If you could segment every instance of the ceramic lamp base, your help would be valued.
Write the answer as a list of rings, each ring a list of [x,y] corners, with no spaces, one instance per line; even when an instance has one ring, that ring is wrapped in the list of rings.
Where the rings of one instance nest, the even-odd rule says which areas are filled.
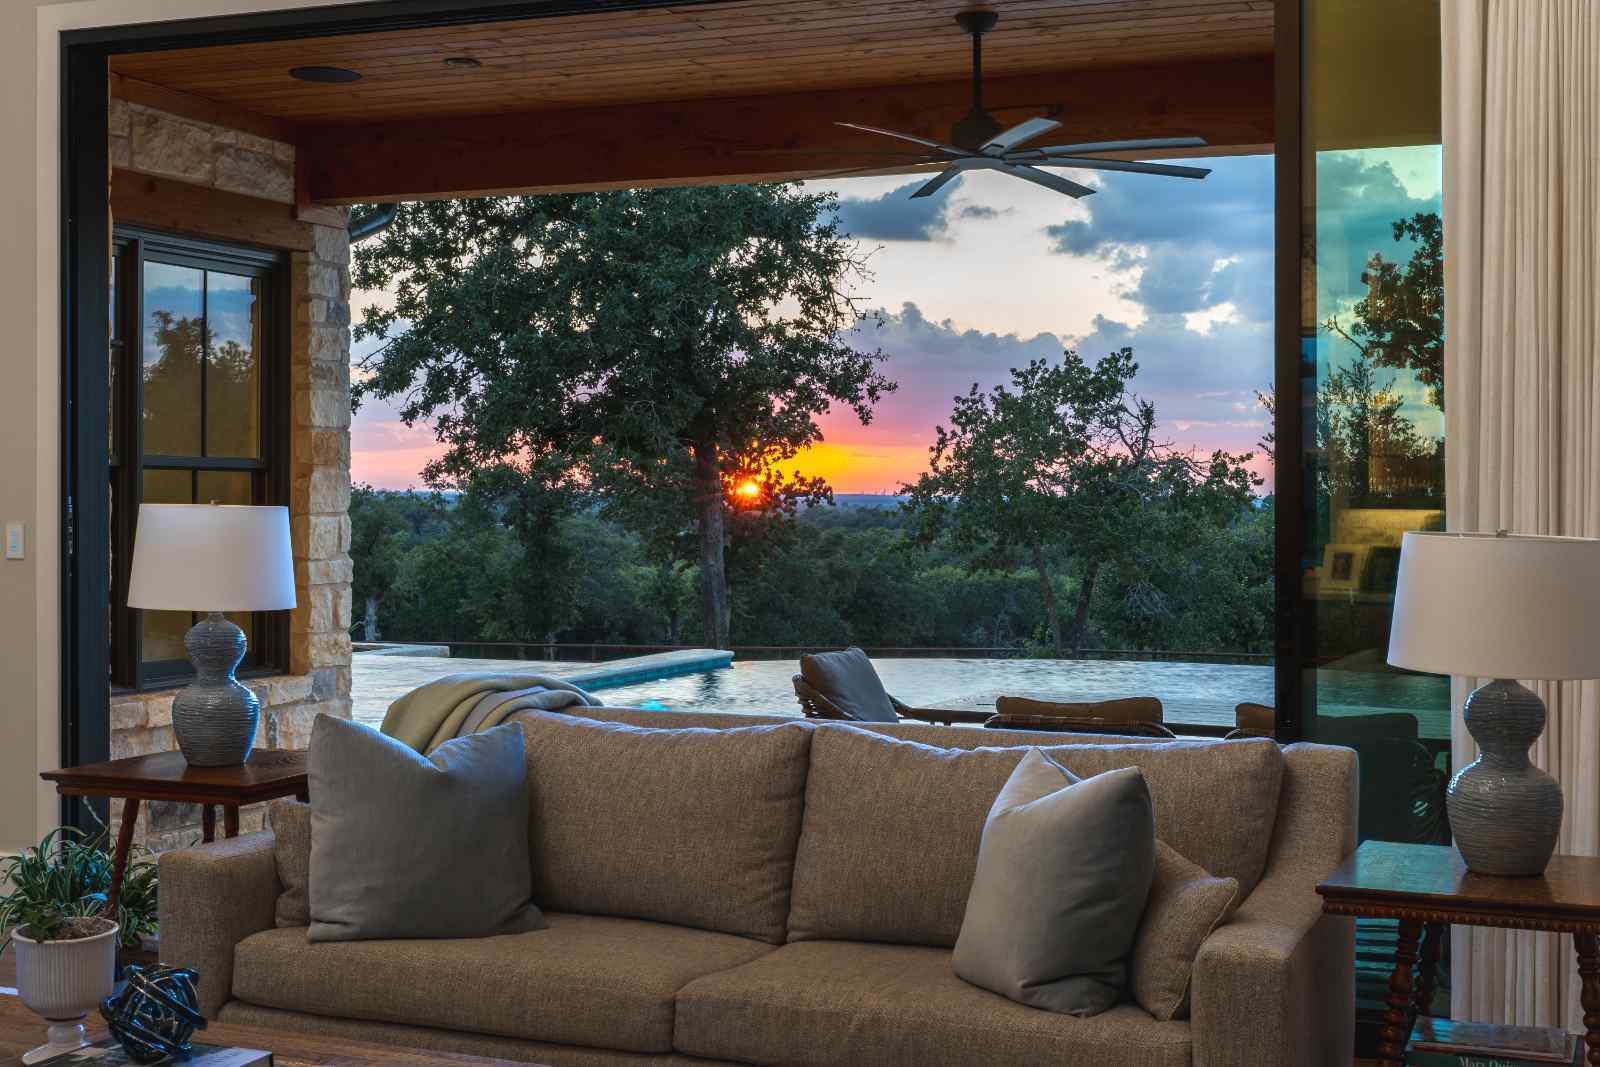
[[[1481,750],[1479,758],[1459,771],[1449,783],[1447,803],[1452,835],[1467,866],[1473,873],[1501,876],[1536,876],[1543,873],[1555,849],[1563,815],[1563,799],[1559,783],[1529,761],[1528,749],[1544,730],[1546,713],[1542,699],[1516,681],[1502,679],[1487,683],[1468,696],[1464,711],[1465,724]]]
[[[77,1021],[50,1021],[47,1033],[47,1043],[22,1054],[21,1062],[26,1065],[37,1064],[73,1051],[89,1044],[81,1016]]]
[[[186,761],[197,766],[236,766],[246,761],[252,750],[260,718],[259,700],[233,677],[247,647],[243,630],[219,613],[212,612],[194,626],[185,637],[185,647],[197,671],[194,681],[174,698],[172,715],[175,737]]]

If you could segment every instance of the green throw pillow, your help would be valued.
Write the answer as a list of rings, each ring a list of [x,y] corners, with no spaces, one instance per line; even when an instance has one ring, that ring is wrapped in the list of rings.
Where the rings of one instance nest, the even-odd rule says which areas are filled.
[[[1127,980],[1127,962],[1152,881],[1155,843],[1153,804],[1144,776],[1137,767],[1122,768],[1081,780],[1035,748],[1022,759],[991,807],[982,836],[975,875],[952,962],[958,977],[1023,1004],[1065,1014],[1087,1016],[1106,1011],[1121,998]]]

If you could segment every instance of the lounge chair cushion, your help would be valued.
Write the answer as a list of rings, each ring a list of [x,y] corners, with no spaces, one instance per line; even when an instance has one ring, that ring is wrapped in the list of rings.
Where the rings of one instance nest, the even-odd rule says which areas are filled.
[[[860,648],[852,647],[842,651],[803,655],[799,661],[802,679],[834,704],[851,719],[867,722],[897,722],[899,717],[871,661]]]
[[[526,712],[517,719],[526,733],[529,833],[535,900],[544,908],[567,912],[656,920],[781,943],[784,939],[795,850],[800,828],[813,727],[804,721],[729,729],[651,729],[571,717],[563,713]]]
[[[1158,1022],[1137,1005],[1123,1003],[1100,1015],[1082,1018],[1029,1008],[960,980],[953,971],[949,950],[917,946],[831,942],[789,944],[738,968],[696,979],[679,992],[674,1040],[679,1052],[715,1060],[779,1067],[833,1067],[843,1064],[931,1067],[1104,1067],[1129,1063],[1145,1067],[1191,1067],[1191,1030],[1188,1022]]]
[[[973,878],[985,818],[998,793],[1029,747],[1036,745],[1076,775],[1086,778],[1118,767],[1137,766],[1145,773],[1155,810],[1157,837],[1214,875],[1237,878],[1244,898],[1262,876],[1275,824],[1284,768],[1283,751],[1270,740],[1041,744],[1034,733],[1019,747],[975,747],[1008,743],[1002,731],[938,730],[943,736],[971,735],[972,749],[937,748],[843,723],[818,723],[815,732],[789,915],[789,940],[862,940],[952,947],[959,932]]]
[[[235,950],[233,993],[238,1000],[261,1006],[334,1017],[403,1024],[637,1052],[666,1053],[672,1050],[674,999],[678,990],[695,978],[742,965],[773,949],[750,939],[649,922],[602,917],[547,914],[548,928],[539,932],[468,940],[411,940],[309,943],[303,930],[274,929],[246,937]]]
[[[1164,708],[1160,700],[1154,697],[1131,697],[1089,702],[1060,702],[1024,697],[1002,695],[995,700],[996,714],[1026,716],[1059,716],[1076,719],[1099,719],[1114,722],[1141,723],[1163,723]]]

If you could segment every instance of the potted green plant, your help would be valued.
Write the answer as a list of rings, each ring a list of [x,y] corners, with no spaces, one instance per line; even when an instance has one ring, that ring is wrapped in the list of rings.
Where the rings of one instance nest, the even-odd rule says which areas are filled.
[[[102,845],[105,835],[92,838],[75,828],[64,827],[51,832],[36,846],[0,862],[0,884],[7,888],[0,896],[0,933],[8,933],[0,949],[15,948],[19,999],[49,1023],[49,1043],[23,1056],[23,1063],[36,1062],[84,1044],[82,1018],[113,990],[118,944],[136,947],[155,927],[157,890],[155,866],[143,851],[130,861],[122,886],[117,921],[104,914],[113,866]]]

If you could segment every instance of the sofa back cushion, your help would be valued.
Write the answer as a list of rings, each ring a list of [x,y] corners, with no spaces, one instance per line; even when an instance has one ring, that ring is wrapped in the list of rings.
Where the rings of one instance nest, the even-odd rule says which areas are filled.
[[[789,940],[835,939],[954,946],[962,922],[986,815],[1003,785],[1030,747],[954,749],[937,748],[842,724],[817,724],[789,913]],[[1131,765],[1142,768],[1154,803],[1157,837],[1216,876],[1236,878],[1245,896],[1261,877],[1272,839],[1283,772],[1283,755],[1274,741],[1257,740],[1037,746],[1080,778]],[[983,740],[999,745],[1003,740],[986,731]]]
[[[648,729],[532,711],[519,717],[526,736],[534,900],[546,910],[655,920],[782,943],[784,937],[795,851],[800,829],[812,728],[803,722],[732,729]]]

